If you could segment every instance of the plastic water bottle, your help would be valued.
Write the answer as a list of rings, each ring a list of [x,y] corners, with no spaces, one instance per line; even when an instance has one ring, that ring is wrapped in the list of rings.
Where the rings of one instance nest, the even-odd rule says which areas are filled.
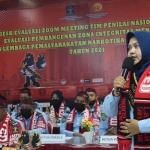
[[[93,142],[95,143],[99,143],[100,142],[99,131],[99,126],[94,126],[94,131]]]

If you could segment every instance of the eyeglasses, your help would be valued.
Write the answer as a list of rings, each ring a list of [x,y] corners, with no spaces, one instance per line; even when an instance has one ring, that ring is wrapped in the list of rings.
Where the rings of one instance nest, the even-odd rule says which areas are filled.
[[[85,100],[81,100],[75,99],[74,103],[75,102],[76,103],[80,103],[85,104]]]

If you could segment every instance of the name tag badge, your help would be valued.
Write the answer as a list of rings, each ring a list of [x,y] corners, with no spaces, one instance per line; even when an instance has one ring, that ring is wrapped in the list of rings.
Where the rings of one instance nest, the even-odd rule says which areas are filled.
[[[119,143],[117,141],[117,136],[111,135],[113,136],[109,136],[105,135],[107,136],[101,136],[100,139],[100,143],[114,144],[115,144]]]
[[[66,138],[65,134],[40,134],[40,136],[42,144],[58,143],[65,143],[66,139],[64,138]]]

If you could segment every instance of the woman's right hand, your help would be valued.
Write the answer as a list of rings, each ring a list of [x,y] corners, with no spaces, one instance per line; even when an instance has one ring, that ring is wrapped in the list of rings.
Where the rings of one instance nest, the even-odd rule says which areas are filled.
[[[122,76],[118,76],[114,81],[114,94],[113,92],[114,96],[119,96],[121,94],[117,93],[117,91],[116,91],[118,87],[123,88],[124,88],[126,81],[125,80]]]

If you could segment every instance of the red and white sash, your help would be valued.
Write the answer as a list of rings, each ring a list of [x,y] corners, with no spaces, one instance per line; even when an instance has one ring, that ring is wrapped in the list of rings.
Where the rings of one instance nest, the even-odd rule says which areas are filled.
[[[38,129],[36,128],[41,128],[46,129],[46,122],[43,116],[39,116],[42,118],[39,120],[38,121],[36,114],[39,112],[35,111],[34,112],[32,116],[31,115],[30,127],[29,125],[29,130]],[[26,125],[25,120],[21,115],[20,120],[23,124],[23,125],[26,130]]]
[[[86,118],[91,120],[93,124],[93,126],[99,126],[100,122],[100,115],[99,104],[98,100],[96,100],[95,105],[95,111],[93,112],[91,116],[90,117],[90,112],[89,108],[87,108],[85,109],[83,118]],[[75,109],[73,109],[69,115],[67,122],[74,122],[75,113]],[[96,118],[95,116],[96,114]]]
[[[3,119],[3,120],[0,125],[0,143],[1,145],[5,145],[9,144],[9,135],[10,137],[9,132],[9,127],[10,115],[8,114],[6,114]]]
[[[91,122],[92,120],[93,126],[99,126],[100,122],[100,117],[101,115],[100,110],[99,102],[97,99],[95,103],[95,107],[94,111],[90,117]]]
[[[65,106],[63,101],[60,106],[58,114],[57,115],[53,106],[51,106],[50,111],[50,120],[54,120],[58,118],[62,118],[64,113],[64,108]]]
[[[74,122],[75,116],[75,110],[76,112],[75,107],[70,113],[67,120],[68,124],[70,122]],[[85,118],[89,119],[89,115],[90,113],[88,108],[86,108],[84,112],[83,118]]]
[[[140,78],[137,84],[137,86],[135,86],[136,82],[134,80],[135,84],[130,84],[131,79],[133,75],[131,71],[130,73],[129,71],[127,80],[125,90],[124,88],[123,93],[119,101],[118,109],[117,128],[118,146],[119,150],[131,150],[132,138],[127,138],[125,137],[129,134],[127,133],[123,133],[121,132],[120,123],[126,121],[126,119],[130,118],[130,112],[128,108],[128,104],[127,100],[129,101],[130,105],[130,107],[133,107],[134,111],[134,119],[137,120],[145,120],[149,118],[150,114],[150,99],[149,101],[150,93],[150,65],[144,72]],[[150,148],[150,133],[140,133],[135,135],[134,136],[134,149],[145,149],[149,150]],[[134,91],[136,92],[131,92],[130,88]],[[129,97],[132,96],[134,97]]]
[[[66,125],[67,130],[72,131],[73,131],[73,125],[75,117],[76,110],[74,109],[76,108],[74,108],[69,115],[67,121],[67,127]],[[89,110],[87,107],[84,111],[83,118],[82,119],[86,118],[89,119],[89,113],[90,115]],[[81,129],[80,133],[84,133],[84,129],[81,128]],[[82,122],[82,121],[81,120],[81,122]]]

